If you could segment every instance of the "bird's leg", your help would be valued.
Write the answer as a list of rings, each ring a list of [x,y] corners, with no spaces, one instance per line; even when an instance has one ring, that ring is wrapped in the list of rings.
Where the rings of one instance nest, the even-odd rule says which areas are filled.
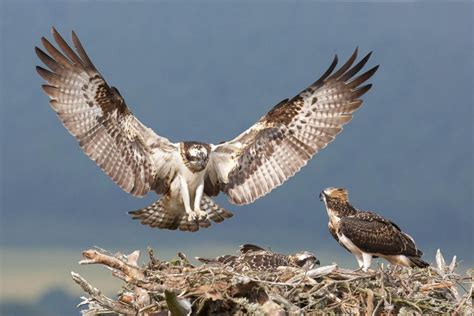
[[[357,271],[361,270],[363,268],[364,264],[363,257],[359,254],[355,255],[355,256],[359,266],[359,269],[355,270]]]
[[[201,200],[203,195],[204,185],[204,181],[201,181],[203,182],[199,184],[196,190],[194,204],[194,211],[197,215],[199,220],[206,220],[208,216],[207,212],[201,210],[200,206],[201,204]]]
[[[371,264],[372,258],[372,254],[362,253],[363,263],[363,269],[361,269],[365,272],[368,272],[369,269]]]
[[[180,177],[180,187],[181,195],[185,208],[185,210],[188,215],[188,221],[195,221],[197,218],[196,214],[195,214],[191,208],[190,203],[190,197],[187,183],[184,177]]]

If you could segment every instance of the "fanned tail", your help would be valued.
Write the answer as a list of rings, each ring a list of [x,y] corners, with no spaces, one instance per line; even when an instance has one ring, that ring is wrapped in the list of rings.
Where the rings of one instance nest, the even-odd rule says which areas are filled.
[[[169,195],[165,195],[157,201],[145,208],[129,212],[132,216],[132,218],[140,220],[141,224],[162,229],[166,229],[175,230],[179,228],[180,230],[194,232],[199,230],[199,228],[208,228],[211,224],[210,220],[211,220],[217,223],[221,222],[225,219],[233,216],[233,214],[217,205],[211,198],[205,195],[202,197],[201,204],[201,210],[205,211],[208,215],[208,219],[204,220],[199,220],[189,221],[183,205],[182,209],[174,210],[170,208],[170,199]]]
[[[164,229],[176,230],[179,226],[181,220],[179,214],[174,214],[169,211],[169,196],[165,195],[155,202],[148,207],[129,212],[133,219],[137,219],[140,220],[141,224],[146,225],[153,227]]]
[[[206,195],[203,195],[202,199],[201,200],[201,209],[207,213],[210,220],[215,221],[213,222],[219,223],[228,218],[232,217],[233,213],[230,212],[216,204],[213,199]]]

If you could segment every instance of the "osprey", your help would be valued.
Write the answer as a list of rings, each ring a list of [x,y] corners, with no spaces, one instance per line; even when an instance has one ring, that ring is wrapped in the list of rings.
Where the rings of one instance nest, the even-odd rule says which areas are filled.
[[[273,271],[281,266],[300,267],[306,269],[312,269],[315,265],[319,265],[319,261],[314,254],[305,251],[290,255],[286,255],[273,252],[252,244],[247,244],[240,246],[240,255],[228,255],[220,256],[214,259],[196,257],[197,260],[207,264],[222,264],[231,267],[237,271]]]
[[[49,83],[41,87],[50,98],[50,104],[70,133],[76,137],[85,154],[95,161],[110,178],[125,191],[140,198],[152,190],[163,197],[148,207],[130,213],[143,224],[164,229],[194,231],[210,225],[210,221],[219,222],[232,216],[230,212],[218,206],[211,198],[223,191],[233,204],[247,204],[268,193],[302,168],[312,156],[330,143],[352,117],[352,113],[362,105],[360,97],[371,88],[371,84],[361,85],[374,74],[377,66],[357,76],[370,57],[370,53],[353,66],[357,56],[357,49],[343,66],[336,70],[337,54],[326,72],[314,83],[291,99],[285,99],[275,106],[256,123],[234,139],[216,145],[193,141],[171,142],[144,125],[135,117],[116,88],[109,85],[98,71],[86,53],[76,34],[72,31],[72,40],[75,50],[74,51],[53,27],[52,33],[59,50],[45,38],[41,39],[47,53],[36,46],[36,55],[50,70],[37,66],[37,73]]]
[[[360,268],[367,272],[371,264],[372,258],[381,257],[387,260],[393,264],[397,264],[409,267],[426,267],[430,265],[421,259],[422,251],[417,248],[412,237],[403,231],[394,223],[377,214],[366,211],[360,211],[356,209],[349,203],[347,190],[340,188],[328,188],[320,193],[320,198],[325,204],[329,218],[328,228],[333,237],[345,248],[355,256],[358,262]]]

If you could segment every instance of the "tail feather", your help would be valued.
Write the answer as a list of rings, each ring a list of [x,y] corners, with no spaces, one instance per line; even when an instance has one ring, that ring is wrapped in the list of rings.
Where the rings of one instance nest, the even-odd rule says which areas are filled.
[[[211,220],[217,223],[221,222],[225,219],[233,216],[233,214],[217,205],[211,198],[205,195],[202,197],[201,204],[201,209],[208,214],[208,219],[202,220],[189,221],[188,216],[184,210],[184,207],[181,211],[171,210],[170,207],[170,199],[169,195],[165,195],[157,201],[145,208],[129,212],[132,216],[132,218],[140,220],[141,224],[164,229],[175,230],[179,228],[180,230],[194,232],[202,228],[208,228],[211,224]]]
[[[133,219],[140,219],[141,224],[159,228],[164,229],[176,230],[179,226],[179,218],[167,212],[167,204],[168,200],[169,200],[167,196],[164,196],[149,206],[145,208],[129,212],[132,216]]]
[[[230,212],[216,204],[213,199],[206,195],[203,195],[202,199],[201,200],[201,209],[206,212],[208,213],[208,215],[209,219],[217,223],[221,222],[227,218],[233,217],[233,213]]]
[[[201,226],[201,224],[196,221],[189,221],[187,218],[187,214],[183,214],[185,215],[181,215],[180,219],[179,228],[180,230],[185,231],[194,232],[199,230],[199,227],[208,227],[210,224],[210,222],[208,226]]]
[[[408,258],[413,265],[420,268],[425,268],[429,266],[430,265],[419,257],[415,257],[411,256],[413,257],[408,257]]]

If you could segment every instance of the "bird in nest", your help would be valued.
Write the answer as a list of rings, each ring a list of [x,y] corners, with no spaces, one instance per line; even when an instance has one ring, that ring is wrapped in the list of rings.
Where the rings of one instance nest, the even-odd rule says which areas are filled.
[[[240,247],[239,255],[225,255],[214,258],[206,258],[196,257],[198,261],[208,264],[216,264],[225,265],[232,268],[236,271],[276,271],[278,267],[297,267],[305,269],[311,269],[320,263],[314,254],[304,251],[289,255],[277,253],[252,244],[245,244]]]

